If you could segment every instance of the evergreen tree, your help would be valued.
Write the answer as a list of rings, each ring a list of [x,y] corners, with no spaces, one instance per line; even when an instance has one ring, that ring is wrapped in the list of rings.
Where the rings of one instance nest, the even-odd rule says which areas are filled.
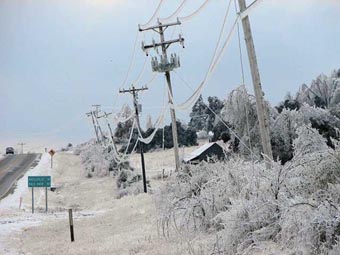
[[[177,122],[178,142],[179,146],[190,146],[197,145],[197,138],[196,131],[190,128],[185,128],[178,120]],[[163,146],[163,129],[158,129],[152,141],[148,144],[144,144],[143,148],[145,152],[155,149],[162,148]],[[172,124],[164,126],[164,148],[173,148],[172,128]],[[131,153],[137,141],[138,137],[138,133],[137,129],[135,129],[130,143],[127,152]],[[152,128],[142,132],[143,137],[148,137],[154,132],[154,128]],[[120,152],[124,152],[126,149],[126,145],[121,148]],[[136,151],[139,152],[140,150],[139,143],[136,148]]]
[[[292,97],[289,92],[286,96],[284,101],[279,104],[279,105],[275,107],[277,109],[278,113],[281,113],[283,109],[298,110],[299,110],[300,106],[300,104],[297,100],[292,98]]]
[[[152,129],[153,127],[153,125],[151,115],[147,115],[146,123],[146,127],[147,131],[148,129]]]
[[[207,111],[207,107],[204,102],[203,99],[202,95],[200,95],[200,96],[194,105],[190,114],[190,120],[188,126],[193,129],[193,130],[198,131],[205,129],[206,129],[206,124],[207,114],[206,116]]]
[[[214,114],[220,114],[221,111],[224,105],[223,101],[218,98],[219,97],[214,96],[212,97],[208,97],[208,102],[209,108],[207,108],[206,112],[207,116],[206,125],[208,131],[211,131],[215,125],[216,119],[216,115]]]
[[[334,70],[330,76],[325,75],[323,74],[319,75],[316,79],[312,81],[312,82],[309,88],[306,84],[302,85],[297,94],[296,97],[300,104],[306,103],[312,106],[323,108],[329,108],[336,105],[340,103],[340,79],[339,75],[340,73],[340,69],[338,70]]]

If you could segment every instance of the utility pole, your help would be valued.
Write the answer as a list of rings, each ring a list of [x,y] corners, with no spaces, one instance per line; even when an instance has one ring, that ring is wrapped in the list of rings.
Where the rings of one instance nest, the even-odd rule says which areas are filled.
[[[100,107],[101,105],[96,104],[91,106],[96,108],[95,109],[93,112],[95,123],[96,121],[97,130],[99,130],[101,136],[101,140],[105,146],[105,137],[102,131],[100,124],[98,120],[99,113],[100,111]]]
[[[180,63],[179,58],[176,54],[171,54],[170,61],[168,59],[167,50],[170,45],[174,43],[180,43],[184,47],[184,39],[180,34],[178,39],[171,40],[165,41],[164,31],[170,26],[181,25],[181,23],[177,18],[177,21],[172,23],[162,24],[158,19],[158,25],[157,25],[142,29],[139,24],[139,30],[140,32],[148,30],[152,30],[156,32],[160,35],[160,42],[156,43],[153,39],[153,43],[149,45],[144,45],[144,41],[142,44],[142,49],[148,56],[148,51],[151,47],[158,51],[158,47],[161,47],[162,51],[162,56],[161,54],[159,63],[157,57],[153,57],[151,63],[153,72],[161,72],[165,73],[165,77],[167,82],[168,87],[168,91],[169,103],[173,106],[173,95],[171,83],[171,79],[170,72],[175,68],[180,67]],[[176,116],[175,109],[170,108],[170,112],[172,121],[172,130],[174,149],[176,167],[176,171],[178,171],[180,167],[179,156],[177,129]]]
[[[269,126],[268,115],[266,107],[264,103],[264,94],[261,87],[261,83],[259,71],[256,56],[254,43],[252,35],[249,17],[247,14],[246,16],[242,18],[242,22],[248,55],[249,63],[250,63],[251,73],[255,95],[256,101],[257,112],[259,123],[261,141],[263,152],[265,156],[266,167],[269,168],[272,166],[270,161],[274,159],[273,158],[272,149],[270,139]],[[241,16],[247,9],[245,0],[238,0]]]
[[[24,153],[23,146],[27,144],[22,142],[17,144],[21,146],[21,154],[23,154]]]
[[[95,132],[96,137],[97,141],[97,143],[100,143],[98,132],[95,122],[93,114],[93,111],[87,113],[86,114],[88,117],[91,116],[92,121]]]
[[[131,93],[133,96],[133,100],[135,111],[135,116],[138,128],[141,130],[139,118],[138,101],[138,92],[141,91],[149,89],[145,87],[140,88],[136,88],[132,85],[131,89],[125,90],[119,90],[120,93]],[[146,175],[145,170],[145,165],[143,147],[143,142],[139,141],[140,149],[141,160],[142,168],[143,184],[144,188],[144,192],[147,193]]]
[[[112,129],[110,124],[108,120],[107,119],[108,116],[112,114],[113,113],[109,113],[103,112],[105,113],[101,116],[98,116],[98,120],[99,119],[103,117],[105,117],[107,121],[107,125],[110,133],[110,138],[111,136],[112,143],[115,149],[115,151],[119,152],[118,151],[116,145],[114,141],[114,137]]]

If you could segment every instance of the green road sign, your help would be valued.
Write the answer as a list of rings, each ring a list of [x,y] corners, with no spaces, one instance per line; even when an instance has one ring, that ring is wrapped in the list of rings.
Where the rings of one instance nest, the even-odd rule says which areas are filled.
[[[51,176],[28,176],[28,187],[51,187]]]

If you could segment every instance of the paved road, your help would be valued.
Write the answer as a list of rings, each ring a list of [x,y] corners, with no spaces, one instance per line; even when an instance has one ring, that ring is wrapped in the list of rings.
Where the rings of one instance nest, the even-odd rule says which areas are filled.
[[[8,155],[0,161],[0,199],[6,196],[16,182],[20,177],[24,175],[27,170],[36,163],[36,159],[38,159],[41,154],[18,154],[16,155]]]

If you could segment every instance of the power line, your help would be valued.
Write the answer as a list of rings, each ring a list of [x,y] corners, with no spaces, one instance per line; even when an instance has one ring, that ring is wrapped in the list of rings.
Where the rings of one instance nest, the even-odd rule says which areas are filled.
[[[148,21],[148,22],[142,25],[139,26],[142,28],[149,26],[154,19],[158,13],[161,7],[164,0],[160,0],[160,1],[156,9],[151,17]]]
[[[132,53],[131,58],[129,62],[128,70],[123,81],[120,86],[120,87],[124,87],[126,83],[130,73],[135,57],[136,48],[139,36],[139,35],[138,31],[137,31],[135,39]]]
[[[188,0],[183,0],[182,2],[176,10],[171,14],[167,17],[166,18],[162,18],[158,19],[162,22],[165,22],[173,18],[182,10],[185,5],[185,4],[187,1]]]
[[[245,84],[244,66],[243,63],[243,57],[241,43],[240,30],[239,23],[237,23],[237,28],[238,42],[239,52],[240,60],[240,64],[242,80],[242,84]],[[236,14],[238,13],[237,4],[236,5],[236,0],[234,0],[234,5]]]
[[[175,105],[170,103],[170,107],[176,109],[181,109],[179,110],[187,109],[192,106],[192,104],[196,102],[208,80],[218,64],[224,52],[224,51],[229,44],[236,27],[237,22],[239,18],[237,16],[231,30],[228,35],[226,40],[221,50],[217,53],[218,46],[220,42],[220,35],[215,49],[213,57],[212,57],[210,65],[207,71],[203,80],[190,97],[183,103]],[[228,14],[228,10],[227,9],[226,15]],[[221,33],[223,33],[223,29],[222,30],[221,28]],[[224,26],[225,25],[222,25],[222,29]]]
[[[179,16],[180,20],[185,21],[187,21],[198,15],[204,8],[210,0],[205,0],[201,6],[196,10],[192,13],[186,16],[180,17]]]
[[[260,160],[258,156],[255,154],[251,148],[249,148],[247,144],[245,144],[235,131],[230,127],[227,124],[210,106],[204,102],[203,102],[206,106],[215,116],[234,136],[240,141],[242,145],[244,145],[247,150],[258,159]],[[183,83],[184,84],[193,91],[194,89],[177,73],[179,72],[175,72],[176,74],[180,79]]]

